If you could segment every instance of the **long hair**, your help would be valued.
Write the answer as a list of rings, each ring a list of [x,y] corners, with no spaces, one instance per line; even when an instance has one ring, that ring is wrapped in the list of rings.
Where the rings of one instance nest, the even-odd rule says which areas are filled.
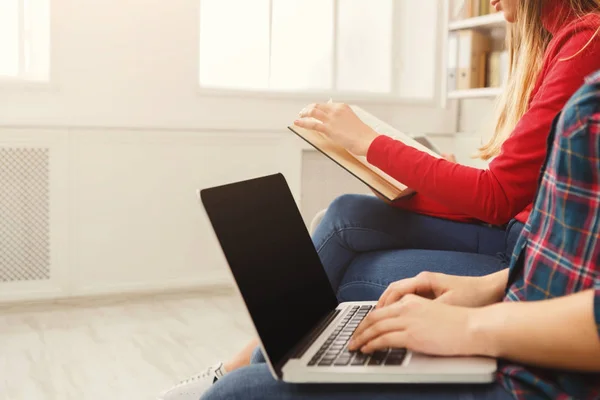
[[[530,97],[539,75],[542,65],[544,54],[553,35],[544,27],[542,20],[542,8],[544,2],[553,1],[564,1],[570,3],[571,12],[578,17],[594,12],[600,12],[600,0],[520,0],[518,5],[516,22],[508,26],[506,40],[506,45],[509,56],[508,76],[505,88],[497,103],[495,131],[490,141],[479,149],[478,157],[484,160],[488,160],[499,154],[503,143],[510,135],[523,115],[527,112],[530,102]],[[580,51],[567,59],[571,59],[581,53],[587,47],[587,43]],[[588,43],[600,32],[600,26]]]

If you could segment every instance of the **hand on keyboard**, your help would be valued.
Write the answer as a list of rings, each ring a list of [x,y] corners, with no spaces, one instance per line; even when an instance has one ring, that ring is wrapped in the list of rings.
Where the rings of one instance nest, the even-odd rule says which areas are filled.
[[[339,324],[315,355],[309,361],[308,366],[357,366],[368,365],[372,366],[385,365],[401,365],[407,352],[403,349],[398,349],[379,351],[371,355],[349,350],[347,344],[350,338],[360,323],[371,310],[372,306],[353,306],[346,314]]]
[[[378,301],[377,306],[382,307],[388,306],[410,294],[418,294],[423,297],[435,299],[447,304],[471,307],[481,307],[498,302],[503,298],[507,271],[502,271],[498,273],[482,277],[470,277],[456,276],[439,273],[421,273],[415,277],[394,282],[389,285]]]
[[[370,313],[359,326],[354,333],[353,338],[348,347],[351,350],[371,353],[390,348],[405,348],[425,354],[447,356],[480,354],[478,349],[479,343],[469,330],[470,313],[476,312],[478,308],[470,308],[453,306],[414,295],[407,295],[399,301]]]

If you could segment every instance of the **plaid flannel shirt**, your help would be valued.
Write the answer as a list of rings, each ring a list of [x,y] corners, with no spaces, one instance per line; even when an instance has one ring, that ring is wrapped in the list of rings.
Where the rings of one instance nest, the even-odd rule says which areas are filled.
[[[589,313],[594,316],[600,336],[600,70],[586,79],[586,84],[572,97],[554,123],[548,142],[548,153],[540,178],[539,187],[532,212],[515,247],[511,260],[508,285],[504,301],[533,301],[554,298],[590,289],[595,291],[594,310]],[[499,379],[516,399],[600,399],[600,374],[589,374],[537,368],[502,362],[499,371]]]

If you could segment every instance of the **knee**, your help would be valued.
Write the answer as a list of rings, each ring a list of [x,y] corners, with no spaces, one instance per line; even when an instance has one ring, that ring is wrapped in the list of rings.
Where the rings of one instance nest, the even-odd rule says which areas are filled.
[[[202,394],[199,400],[210,400],[233,399],[245,399],[247,394],[247,388],[243,383],[245,380],[240,381],[236,376],[238,370],[228,373],[212,385],[209,390]]]
[[[354,218],[359,218],[361,212],[364,212],[368,207],[379,200],[371,196],[352,194],[346,194],[338,197],[330,204],[324,217],[323,222],[336,223],[351,216]]]
[[[249,383],[247,379],[245,379],[244,368],[242,368],[228,373],[211,386],[209,390],[204,393],[199,400],[235,399],[245,398],[244,393],[247,389],[246,385]]]
[[[330,203],[325,214],[321,220],[313,233],[313,239],[316,245],[322,240],[329,237],[341,228],[351,225],[355,221],[361,217],[357,215],[358,210],[366,208],[362,204],[367,196],[351,194],[346,194],[338,197]]]
[[[260,365],[253,365],[230,372],[216,382],[208,391],[204,393],[200,400],[242,399],[247,400],[253,400],[274,399],[279,397],[277,395],[280,384],[271,375],[266,364]]]

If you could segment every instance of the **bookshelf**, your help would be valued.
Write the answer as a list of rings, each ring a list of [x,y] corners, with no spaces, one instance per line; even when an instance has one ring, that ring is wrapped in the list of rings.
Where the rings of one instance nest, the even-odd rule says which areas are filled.
[[[502,13],[493,13],[459,19],[451,19],[453,3],[460,0],[446,0],[448,7],[448,19],[446,37],[448,42],[451,36],[455,37],[459,36],[465,32],[472,31],[481,36],[482,35],[488,38],[491,48],[486,50],[497,52],[502,49],[507,24]],[[444,91],[448,100],[465,99],[488,98],[494,99],[501,94],[503,88],[497,87],[476,87],[484,85],[482,83],[462,85],[454,84],[450,89],[449,78],[444,81],[445,86]],[[461,0],[467,4],[472,6],[476,0]],[[506,62],[499,62],[497,57],[495,65],[506,65]],[[488,79],[489,70],[486,74],[486,84],[491,83]],[[489,57],[484,68],[488,69]],[[498,74],[493,76],[496,78],[495,82],[502,81],[497,79]],[[466,15],[473,15],[477,13],[471,12]],[[457,59],[465,59],[459,55]],[[479,78],[479,82],[483,82],[483,78]],[[499,71],[496,66],[494,71]],[[457,68],[455,75],[459,73]],[[448,43],[447,41],[447,46],[449,53]],[[499,83],[493,83],[495,86]],[[478,54],[474,52],[470,54]]]
[[[498,87],[486,87],[484,88],[478,88],[463,90],[455,90],[448,93],[448,99],[464,99],[487,98],[495,98],[499,96],[502,92],[502,88]]]
[[[475,29],[483,31],[489,31],[493,29],[501,28],[505,28],[506,24],[502,13],[496,13],[455,21],[451,21],[448,26],[449,31],[454,31],[466,29]]]

